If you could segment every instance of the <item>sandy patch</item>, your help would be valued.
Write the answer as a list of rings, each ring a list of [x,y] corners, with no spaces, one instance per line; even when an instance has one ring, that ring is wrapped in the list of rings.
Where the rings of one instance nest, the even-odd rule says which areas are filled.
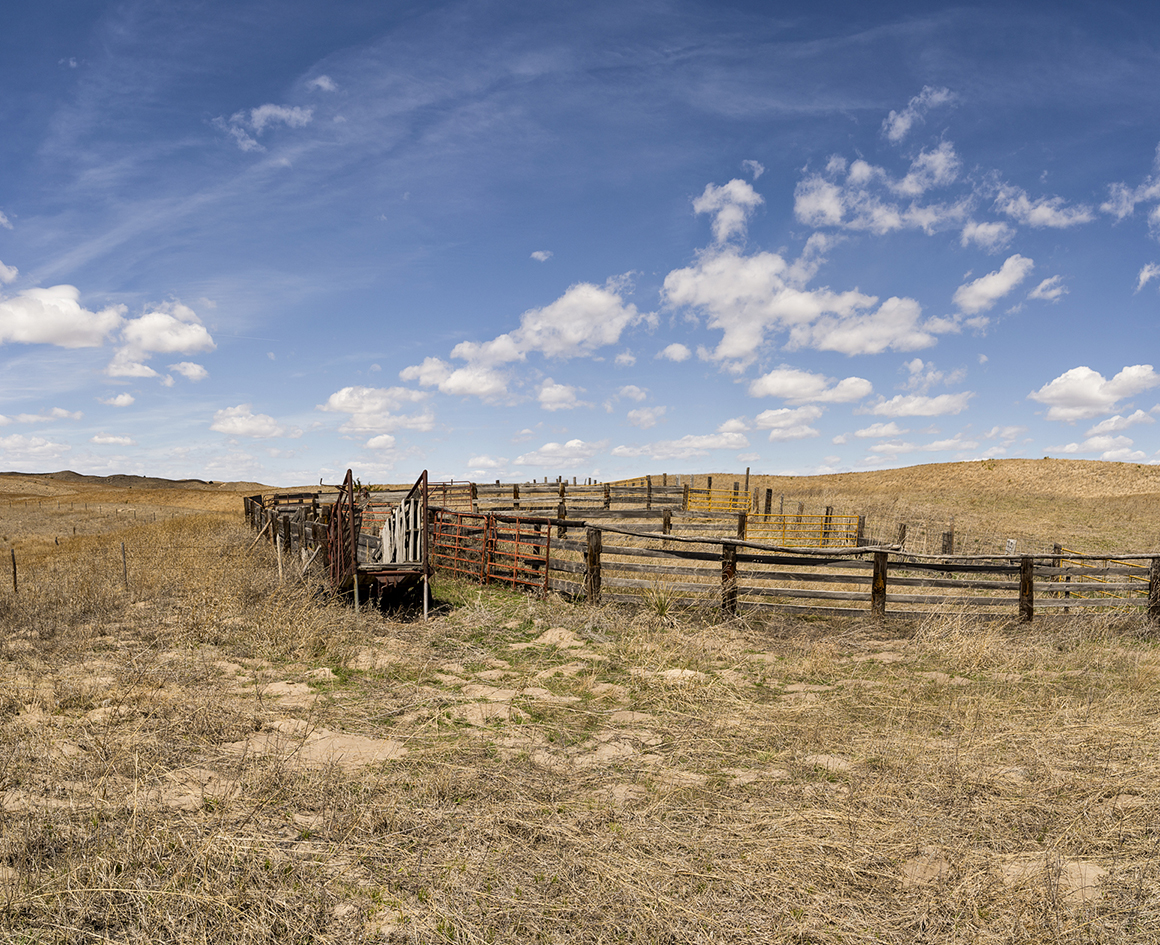
[[[494,669],[476,673],[475,676],[480,679],[491,681],[497,681],[513,674],[500,669]]]
[[[321,667],[310,671],[305,674],[307,678],[315,681],[326,682],[338,680],[339,678],[330,667]]]
[[[636,749],[632,744],[626,741],[608,741],[598,745],[594,751],[576,756],[572,762],[578,767],[590,767],[613,764],[626,759],[636,754]]]
[[[323,728],[312,728],[302,720],[284,719],[268,723],[262,731],[245,740],[222,746],[228,751],[264,755],[281,755],[307,766],[322,766],[333,764],[349,769],[399,758],[408,753],[402,743],[391,739],[376,739],[363,736],[336,733]]]
[[[574,676],[589,669],[590,665],[586,662],[574,661],[543,670],[535,674],[533,678],[540,679],[559,677],[569,677]]]
[[[291,683],[287,681],[281,681],[268,684],[259,688],[259,695],[263,698],[277,698],[281,704],[286,706],[308,708],[317,701],[318,695],[307,683]]]
[[[747,769],[729,768],[723,769],[725,773],[731,775],[730,785],[739,786],[766,781],[784,781],[790,779],[790,772],[783,768],[772,767],[763,769]]]
[[[210,769],[195,767],[170,772],[165,776],[168,782],[160,787],[157,798],[161,805],[169,808],[193,812],[204,808],[207,804],[228,801],[241,792],[236,781]]]
[[[589,691],[596,695],[605,696],[611,699],[619,701],[627,699],[628,695],[628,689],[621,685],[610,683],[595,683],[590,686]]]
[[[611,722],[618,724],[634,724],[655,721],[655,716],[648,713],[640,712],[629,710],[619,710],[610,713],[608,717]]]
[[[621,784],[611,785],[608,790],[610,795],[614,801],[621,804],[641,799],[647,796],[647,790],[637,784]]]
[[[572,703],[580,701],[580,697],[576,696],[567,696],[554,694],[545,689],[536,687],[528,687],[522,690],[521,695],[526,697],[535,699],[539,701],[555,703]]]
[[[847,759],[840,756],[828,754],[812,754],[807,756],[802,760],[807,764],[819,767],[832,774],[845,774],[852,770],[853,764]]]
[[[515,689],[500,688],[479,684],[464,685],[461,693],[468,698],[484,700],[494,702],[509,702],[519,694]]]
[[[926,847],[918,855],[903,862],[901,866],[902,884],[904,888],[941,884],[950,878],[951,864],[941,856],[941,851],[936,847]]]
[[[1073,905],[1081,905],[1094,902],[1101,897],[1100,884],[1107,871],[1093,861],[1070,859],[1054,864],[1045,861],[1041,855],[1033,858],[1024,856],[1009,859],[999,864],[999,870],[1007,885],[1044,884],[1058,884],[1059,891],[1065,901]]]
[[[520,643],[512,644],[510,648],[516,650],[521,650],[539,646],[554,646],[564,649],[570,649],[583,648],[587,643],[571,631],[563,627],[554,627],[545,631],[534,640]]]
[[[451,709],[452,716],[477,726],[482,726],[494,721],[504,721],[523,718],[524,714],[507,702],[478,702],[457,706]]]

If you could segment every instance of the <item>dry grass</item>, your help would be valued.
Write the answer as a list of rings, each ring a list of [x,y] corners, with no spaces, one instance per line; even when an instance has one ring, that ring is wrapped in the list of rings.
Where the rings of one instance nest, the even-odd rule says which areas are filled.
[[[290,567],[281,587],[267,544],[256,547],[235,516],[194,515],[73,540],[23,540],[21,594],[0,587],[0,940],[27,942],[890,942],[1160,942],[1156,720],[1160,715],[1160,658],[1150,628],[1133,618],[1094,617],[1020,627],[943,616],[920,623],[757,618],[722,622],[680,610],[660,583],[644,609],[594,608],[443,581],[432,622],[389,619],[329,601]],[[122,585],[120,542],[127,547],[129,589]]]

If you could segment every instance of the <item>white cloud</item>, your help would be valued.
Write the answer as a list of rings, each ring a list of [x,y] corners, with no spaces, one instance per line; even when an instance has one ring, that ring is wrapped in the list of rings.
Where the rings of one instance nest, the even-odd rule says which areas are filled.
[[[875,444],[868,449],[872,453],[893,456],[914,452],[941,452],[974,450],[980,445],[977,440],[967,438],[964,434],[960,433],[950,438],[936,441],[926,444],[917,444],[910,442],[893,440]]]
[[[135,402],[135,398],[127,392],[123,392],[109,398],[99,398],[100,402],[107,405],[118,407],[125,407],[129,406]]]
[[[633,409],[627,413],[627,419],[630,424],[641,429],[648,429],[654,426],[667,411],[666,406],[658,406]]]
[[[1028,294],[1027,298],[1056,302],[1069,291],[1062,283],[1062,276],[1056,275],[1042,281]]]
[[[619,367],[629,367],[635,364],[637,359],[630,350],[626,350],[617,354],[614,359],[614,364]]]
[[[625,330],[643,321],[655,323],[655,315],[638,313],[635,305],[624,302],[621,294],[627,287],[624,278],[612,278],[603,286],[580,282],[572,286],[558,299],[546,306],[526,311],[522,316],[519,328],[487,342],[464,341],[452,348],[451,357],[467,362],[466,367],[457,369],[437,358],[427,357],[422,364],[405,368],[399,375],[404,380],[416,380],[423,386],[437,386],[442,393],[469,395],[494,400],[507,396],[509,378],[497,368],[501,365],[524,361],[530,353],[538,352],[547,357],[564,359],[593,355],[600,347],[616,344]]]
[[[0,343],[13,342],[32,344],[50,344],[65,348],[98,347],[122,324],[125,307],[120,305],[108,306],[98,312],[89,311],[79,304],[79,291],[71,285],[60,285],[47,288],[34,288],[25,290],[13,297],[0,299]]]
[[[427,431],[434,426],[434,416],[429,408],[418,414],[402,414],[398,412],[406,406],[423,402],[429,395],[423,392],[400,387],[382,388],[373,388],[361,386],[350,386],[333,393],[325,403],[315,408],[323,411],[350,414],[349,419],[338,428],[342,433],[381,433],[403,428]]]
[[[1049,406],[1047,419],[1069,421],[1091,418],[1112,411],[1119,401],[1160,385],[1160,377],[1149,364],[1127,366],[1109,381],[1088,366],[1080,366],[1069,370],[1030,394],[1029,398]]]
[[[545,444],[535,451],[518,456],[514,461],[515,465],[548,467],[553,466],[570,466],[588,461],[607,445],[607,441],[594,442],[586,442],[580,439],[572,439],[565,443],[551,442]]]
[[[104,371],[110,376],[147,377],[157,376],[157,372],[144,363],[155,353],[166,354],[208,352],[216,349],[216,344],[193,310],[178,301],[162,304],[136,318],[125,320],[121,332],[122,344]],[[194,364],[192,368],[205,372],[203,368]],[[185,370],[177,368],[184,375]]]
[[[750,173],[755,181],[766,171],[764,165],[757,161],[750,159],[742,160],[742,168]]]
[[[508,467],[508,459],[500,457],[492,457],[487,455],[471,456],[468,461],[468,466],[474,469],[484,470],[493,469],[500,469]]]
[[[809,425],[824,414],[824,408],[811,405],[797,408],[783,408],[766,410],[756,416],[754,422],[757,429],[766,429],[770,430],[768,438],[771,442],[797,440],[816,437],[820,435],[819,431]]]
[[[0,210],[0,227],[11,230],[14,228],[10,221],[4,213]]]
[[[633,400],[637,402],[641,402],[645,400],[647,396],[647,390],[634,385],[626,385],[619,388],[617,396]]]
[[[185,377],[189,380],[195,382],[205,379],[208,375],[208,371],[202,365],[192,362],[185,361],[169,365],[169,369],[177,372]]]
[[[1070,454],[1081,453],[1101,453],[1100,459],[1110,461],[1136,461],[1146,458],[1144,453],[1132,449],[1134,442],[1128,436],[1118,436],[1099,435],[1087,437],[1084,441],[1070,443],[1063,446],[1049,447],[1049,450]]]
[[[963,313],[974,314],[991,308],[997,300],[1010,292],[1025,279],[1035,264],[1031,259],[1015,254],[1008,258],[999,269],[959,287],[954,294],[953,300]]]
[[[910,431],[899,427],[894,421],[886,423],[876,422],[865,428],[860,429],[854,432],[854,437],[865,438],[872,438],[895,437],[902,435]]]
[[[7,266],[0,260],[0,284],[7,284],[13,282],[17,277],[19,273],[17,268],[13,266]]]
[[[872,393],[872,383],[861,377],[848,377],[840,381],[818,374],[786,366],[782,366],[751,382],[747,391],[752,397],[771,396],[781,398],[792,404],[812,402],[835,403],[849,403],[863,398]]]
[[[923,121],[926,114],[930,109],[953,101],[954,96],[949,89],[924,86],[921,92],[910,100],[905,108],[900,111],[892,110],[882,124],[882,134],[893,143],[899,143],[904,139],[915,124]]]
[[[40,461],[48,460],[58,457],[72,449],[68,444],[51,441],[37,436],[27,437],[20,434],[14,434],[6,437],[0,437],[0,452],[7,462]]]
[[[1102,212],[1113,215],[1118,222],[1133,214],[1137,204],[1160,200],[1160,177],[1147,176],[1141,185],[1132,189],[1122,182],[1109,185],[1110,198],[1099,207]],[[1156,164],[1160,167],[1160,146],[1158,146]]]
[[[618,446],[611,451],[613,456],[631,458],[647,456],[655,460],[666,460],[685,459],[707,455],[711,450],[727,449],[731,450],[742,449],[750,445],[747,439],[742,433],[732,432],[704,435],[688,435],[676,440],[664,440],[641,446]]]
[[[312,120],[313,109],[296,106],[266,104],[250,110],[248,116],[245,111],[236,112],[227,121],[220,117],[215,118],[212,124],[232,137],[242,151],[263,151],[263,146],[249,133],[251,129],[259,137],[269,125],[281,123],[291,127],[303,127]]]
[[[1004,222],[985,222],[979,223],[969,219],[963,227],[959,243],[964,247],[974,243],[988,252],[996,252],[1006,247],[1015,234],[1015,230]]]
[[[321,75],[307,82],[307,88],[316,88],[323,91],[333,92],[338,88],[337,84],[327,75]]]
[[[717,433],[743,433],[749,430],[750,426],[744,417],[736,417],[725,421],[717,427]]]
[[[89,442],[99,445],[110,445],[127,446],[136,445],[136,441],[127,436],[118,436],[101,433],[95,435],[90,438]]]
[[[10,419],[19,423],[44,423],[64,419],[79,420],[83,417],[83,413],[79,411],[71,412],[61,407],[55,407],[48,410],[43,410],[37,414],[21,413]]]
[[[959,369],[946,373],[937,369],[933,362],[925,362],[918,357],[902,365],[908,373],[904,388],[909,391],[920,393],[926,393],[934,386],[941,384],[954,384],[965,378],[966,374],[965,369]]]
[[[266,414],[253,414],[252,404],[246,403],[216,411],[210,429],[227,435],[254,438],[269,438],[287,435],[292,437],[301,434],[300,430],[288,429]]]
[[[1022,188],[1002,183],[997,187],[994,208],[1020,223],[1033,227],[1065,228],[1089,222],[1095,218],[1091,208],[1085,205],[1068,206],[1062,197],[1044,197],[1033,201]]]
[[[875,415],[892,417],[913,416],[936,416],[958,414],[967,408],[969,399],[975,395],[972,391],[953,394],[943,394],[935,396],[911,395],[897,395],[889,400],[884,400],[862,412],[868,412]]]
[[[539,387],[537,395],[541,408],[550,411],[555,411],[565,409],[574,409],[579,407],[592,405],[578,399],[577,394],[584,389],[568,385],[556,383],[552,378],[546,378]]]
[[[707,313],[709,328],[723,331],[722,339],[707,358],[721,362],[737,374],[756,359],[768,331],[788,331],[790,348],[811,347],[848,353],[874,353],[890,348],[909,350],[935,343],[934,335],[917,321],[921,309],[914,300],[890,298],[875,312],[869,312],[879,299],[856,291],[837,293],[825,288],[808,291],[792,285],[790,267],[780,255],[764,252],[746,256],[728,247],[719,251],[702,253],[693,266],[670,272],[665,278],[663,295],[666,305]]]
[[[693,208],[697,214],[708,213],[713,215],[712,230],[715,241],[720,245],[735,237],[745,238],[749,216],[765,200],[755,192],[750,184],[740,179],[734,179],[720,186],[709,183],[702,194],[693,200]]]
[[[1160,277],[1160,266],[1155,263],[1147,263],[1141,269],[1138,275],[1138,283],[1135,291],[1138,293],[1148,282],[1155,278]]]
[[[537,250],[530,253],[530,258],[541,262],[545,262],[553,256],[553,252],[546,250]]]
[[[365,446],[370,449],[381,450],[393,449],[396,443],[395,437],[389,434],[380,434],[367,440]]]
[[[901,179],[895,179],[883,168],[859,159],[849,163],[837,156],[833,157],[822,172],[810,174],[801,180],[795,189],[794,213],[800,222],[813,227],[833,227],[881,235],[898,230],[919,229],[929,235],[947,227],[963,224],[973,201],[968,197],[945,203],[920,204],[915,200],[932,188],[948,186],[957,179],[961,163],[951,143],[943,141],[935,150],[920,152]]]
[[[1084,434],[1088,437],[1121,431],[1133,425],[1144,423],[1150,424],[1155,422],[1153,418],[1142,410],[1138,409],[1127,417],[1118,414],[1094,425]]]
[[[682,362],[689,359],[691,355],[690,349],[682,343],[672,343],[667,346],[657,353],[656,358],[661,359],[666,359],[675,362]]]

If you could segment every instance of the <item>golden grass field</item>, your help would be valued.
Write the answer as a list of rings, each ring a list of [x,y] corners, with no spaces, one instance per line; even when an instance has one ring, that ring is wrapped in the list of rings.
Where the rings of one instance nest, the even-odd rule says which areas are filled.
[[[127,484],[0,475],[0,531],[20,559],[19,594],[0,570],[0,940],[18,942],[591,942],[674,943],[1160,942],[1160,658],[1153,629],[1137,617],[1088,616],[1021,626],[942,616],[921,622],[752,617],[580,605],[437,579],[432,621],[353,610],[290,571],[281,585],[268,547],[243,528],[240,495],[261,491],[255,484]],[[998,535],[1015,528],[1138,551],[1156,549],[1157,470],[1112,464],[1001,461],[771,483],[780,495],[908,508]]]

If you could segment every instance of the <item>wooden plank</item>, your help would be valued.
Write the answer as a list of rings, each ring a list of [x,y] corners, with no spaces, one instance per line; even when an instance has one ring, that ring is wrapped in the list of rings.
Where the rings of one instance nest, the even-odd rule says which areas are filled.
[[[1010,581],[994,581],[958,580],[943,578],[910,578],[898,577],[892,571],[889,575],[889,585],[894,586],[960,588],[974,590],[992,590],[1007,591],[1014,595],[1018,594],[1018,583]],[[1060,584],[1061,589],[1066,585]]]
[[[1037,597],[1035,603],[1036,609],[1058,609],[1082,607],[1147,607],[1149,602],[1147,597],[1142,596],[1133,598],[1106,598],[1088,597],[1054,598],[1048,599]]]
[[[665,590],[696,594],[704,593],[711,595],[716,599],[720,593],[720,587],[718,583],[697,584],[684,582],[648,580],[612,577],[603,575],[603,587],[654,589],[662,586]]]
[[[1149,568],[1140,566],[1097,568],[1075,567],[1041,567],[1037,566],[1034,573],[1037,580],[1042,579],[1046,580],[1062,576],[1082,577],[1097,576],[1128,576],[1135,577],[1143,582],[1147,582],[1149,575]]]
[[[747,569],[743,573],[743,577],[747,580],[774,580],[842,584],[871,585],[873,581],[872,575],[860,574],[833,574],[814,572],[797,572],[759,571]]]
[[[616,546],[604,545],[603,550],[603,555],[619,555],[629,557],[654,557],[687,560],[701,560],[717,562],[721,559],[719,554],[708,552],[692,552],[675,549],[658,550],[627,546]],[[607,567],[614,567],[612,563]]]
[[[854,591],[850,592],[791,588],[783,587],[758,587],[746,585],[738,587],[738,594],[748,596],[838,600],[863,601],[870,603],[870,594],[866,591]]]
[[[764,555],[738,554],[738,563],[746,563],[763,564],[782,567],[797,566],[812,566],[842,569],[873,571],[873,560],[853,559],[831,559],[823,556],[813,557],[774,555]]]
[[[669,566],[650,564],[639,564],[624,562],[612,562],[602,559],[603,571],[612,571],[666,575],[703,576],[715,581],[719,575],[718,569],[705,567]]]
[[[586,565],[582,562],[576,562],[564,561],[553,557],[549,559],[548,566],[550,571],[557,572],[578,573],[582,574],[586,573]]]
[[[571,581],[564,579],[549,577],[547,584],[549,590],[560,591],[567,593],[574,596],[582,596],[584,593],[584,584],[580,582]]]
[[[1018,601],[1017,595],[1007,596],[992,596],[927,595],[893,594],[888,591],[886,597],[886,603],[891,604],[952,604],[960,606],[1001,606],[1012,608]]]

